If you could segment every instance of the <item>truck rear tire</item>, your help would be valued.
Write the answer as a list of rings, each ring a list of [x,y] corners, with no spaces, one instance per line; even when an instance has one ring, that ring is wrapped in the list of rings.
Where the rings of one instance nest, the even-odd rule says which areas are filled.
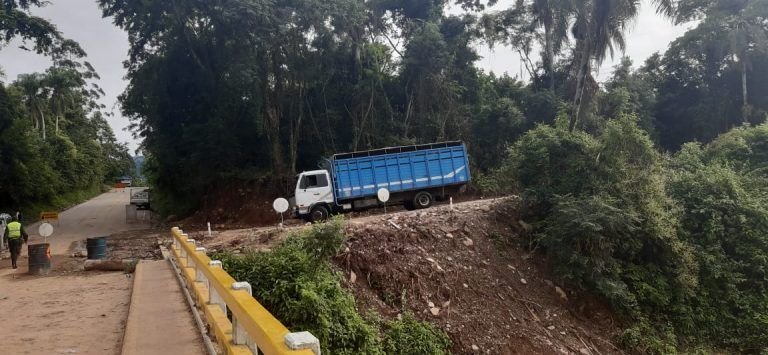
[[[432,205],[434,198],[430,192],[422,191],[417,193],[414,197],[412,202],[414,207],[418,209],[424,209],[428,208]]]
[[[312,208],[309,215],[309,220],[312,222],[321,222],[327,220],[329,216],[329,212],[328,208],[322,205],[320,205]]]

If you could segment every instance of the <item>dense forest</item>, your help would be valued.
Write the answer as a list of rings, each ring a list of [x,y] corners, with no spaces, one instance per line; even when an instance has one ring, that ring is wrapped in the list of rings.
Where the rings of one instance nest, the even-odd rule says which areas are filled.
[[[130,118],[148,156],[146,171],[157,191],[162,212],[184,213],[195,209],[204,195],[233,180],[256,180],[280,190],[298,170],[315,168],[324,156],[343,151],[459,139],[468,143],[479,191],[523,195],[522,215],[532,226],[526,237],[530,248],[545,255],[560,278],[605,298],[629,324],[619,340],[627,350],[644,353],[731,351],[756,353],[768,349],[768,286],[766,257],[768,253],[768,128],[765,124],[768,103],[768,0],[660,0],[651,2],[659,15],[673,22],[697,21],[695,27],[641,64],[624,58],[606,82],[596,82],[596,67],[626,49],[628,29],[642,6],[638,1],[590,0],[520,0],[505,9],[493,1],[395,0],[279,0],[99,1],[105,15],[130,34],[129,85],[122,98],[124,114]],[[476,67],[478,43],[509,46],[519,52],[531,81],[484,72]]]
[[[509,5],[479,0],[141,0],[97,0],[105,16],[128,33],[130,48],[126,62],[128,86],[119,99],[147,158],[142,170],[153,186],[153,203],[161,213],[183,215],[198,209],[202,197],[227,184],[254,181],[282,194],[297,171],[315,168],[327,156],[338,152],[448,140],[464,140],[469,147],[476,193],[521,195],[521,214],[529,227],[522,239],[532,252],[544,256],[559,279],[601,297],[621,316],[626,327],[618,342],[628,351],[640,353],[710,352],[765,353],[768,347],[768,111],[768,0],[656,0],[643,4],[636,0],[518,0]],[[0,23],[4,41],[19,37],[34,42],[34,50],[54,60],[47,72],[21,76],[0,86],[0,202],[13,205],[50,200],[65,191],[85,190],[129,168],[127,148],[117,143],[98,104],[99,89],[91,84],[97,76],[77,44],[62,37],[50,23],[30,15],[29,8],[43,4],[38,0],[5,1]],[[598,83],[596,71],[608,58],[621,56],[641,6],[653,6],[659,16],[676,23],[694,22],[695,27],[640,64],[624,57],[607,80]],[[529,80],[485,72],[477,67],[479,44],[510,46],[520,55]],[[359,353],[361,349],[335,338],[333,353]],[[265,264],[286,262],[279,252],[276,257],[259,256]],[[322,284],[336,290],[339,284],[324,279]]]
[[[256,180],[279,191],[296,172],[316,167],[323,157],[337,152],[456,139],[468,142],[477,189],[484,193],[517,193],[523,196],[522,216],[532,225],[524,240],[531,249],[545,256],[561,279],[604,298],[627,322],[619,341],[628,351],[648,353],[729,351],[755,353],[768,350],[768,270],[768,125],[768,0],[659,0],[641,5],[654,6],[659,16],[678,23],[696,20],[696,25],[666,49],[637,64],[625,57],[605,82],[596,81],[596,70],[608,57],[617,56],[627,47],[628,29],[639,13],[640,1],[594,0],[519,0],[505,9],[494,1],[396,0],[223,0],[155,1],[99,0],[105,15],[129,33],[128,87],[121,98],[124,114],[130,118],[147,154],[146,172],[157,192],[158,207],[165,213],[188,213],[199,205],[200,197],[231,181]],[[519,52],[531,81],[484,72],[477,67],[477,44],[507,45]],[[334,351],[355,353],[358,349],[340,347]]]
[[[105,182],[112,184],[114,177],[130,174],[133,170],[133,162],[126,146],[118,142],[106,120],[105,108],[96,102],[103,93],[96,83],[98,76],[95,70],[85,59],[86,54],[76,42],[67,39],[48,21],[28,13],[29,8],[42,5],[44,1],[4,1],[0,11],[0,32],[4,46],[13,39],[22,39],[32,43],[31,50],[51,58],[52,66],[44,72],[24,74],[7,81],[0,76],[0,211],[11,212],[20,210],[33,216],[42,209],[59,209],[101,192]]]
[[[182,214],[196,209],[202,196],[226,180],[251,179],[285,182],[298,171],[315,168],[322,158],[335,153],[396,145],[458,139],[468,142],[476,173],[495,170],[507,145],[538,124],[553,124],[559,118],[567,121],[568,129],[598,134],[610,120],[624,114],[633,114],[662,150],[674,151],[688,141],[708,142],[721,133],[747,122],[754,124],[764,121],[767,107],[768,59],[765,29],[766,2],[738,0],[690,1],[656,1],[659,15],[676,22],[698,20],[697,27],[672,43],[664,54],[655,55],[636,66],[626,58],[606,83],[597,83],[594,70],[609,56],[618,55],[626,46],[628,27],[639,13],[639,1],[580,0],[562,1],[519,1],[507,9],[480,1],[459,0],[455,5],[444,0],[340,0],[322,1],[194,0],[185,2],[100,0],[105,15],[130,34],[130,54],[127,64],[130,83],[122,98],[124,114],[130,118],[148,156],[147,170],[158,193],[158,206],[166,213]],[[478,43],[505,44],[519,51],[532,81],[485,73],[476,67]],[[448,15],[448,6],[464,9],[457,15]],[[545,48],[539,56],[535,48]]]

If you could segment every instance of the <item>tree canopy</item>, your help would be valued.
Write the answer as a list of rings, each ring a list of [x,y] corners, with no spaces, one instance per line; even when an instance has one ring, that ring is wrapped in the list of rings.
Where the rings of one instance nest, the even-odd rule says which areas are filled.
[[[0,211],[22,210],[33,213],[43,208],[62,208],[87,196],[100,191],[104,182],[112,183],[115,177],[133,174],[133,162],[126,145],[117,141],[98,100],[104,94],[95,81],[99,78],[91,64],[84,60],[86,54],[79,44],[62,36],[52,23],[30,14],[30,8],[44,6],[47,2],[34,0],[4,1],[0,11],[0,32],[5,45],[16,37],[24,43],[32,42],[35,52],[51,57],[52,66],[43,73],[22,74],[8,84],[0,82],[0,183]]]

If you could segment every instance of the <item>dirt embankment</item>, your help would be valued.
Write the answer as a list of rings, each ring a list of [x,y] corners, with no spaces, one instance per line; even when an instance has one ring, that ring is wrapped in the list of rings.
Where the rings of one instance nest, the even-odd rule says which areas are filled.
[[[213,188],[203,198],[200,208],[192,215],[176,223],[183,225],[190,229],[203,229],[207,222],[229,229],[242,228],[253,226],[276,225],[281,219],[272,208],[272,203],[276,197],[284,197],[279,188],[274,188],[280,184],[254,181],[250,182],[235,181],[230,183],[225,183]]]
[[[612,342],[621,328],[607,306],[592,295],[570,289],[554,278],[539,255],[529,251],[519,236],[527,225],[518,218],[515,197],[457,203],[452,211],[449,205],[436,206],[427,210],[405,212],[399,209],[383,215],[381,210],[351,216],[346,231],[347,237],[346,250],[335,258],[336,267],[344,274],[345,284],[355,295],[361,312],[374,311],[386,318],[394,318],[406,312],[432,323],[449,334],[453,343],[452,351],[457,354],[608,354],[622,352]],[[206,231],[190,232],[190,236],[201,242],[208,250],[268,250],[290,233],[307,227],[300,223],[280,231],[275,226],[214,232],[209,237]]]
[[[374,310],[388,318],[409,312],[419,318],[433,323],[451,336],[454,353],[523,354],[539,353],[586,354],[603,354],[621,352],[611,342],[619,329],[608,309],[592,297],[568,289],[554,280],[540,260],[522,247],[517,235],[525,225],[517,220],[514,198],[458,204],[453,212],[446,206],[420,211],[352,220],[347,228],[347,250],[336,258],[337,266],[344,271],[347,286],[355,293],[359,306],[364,310]]]

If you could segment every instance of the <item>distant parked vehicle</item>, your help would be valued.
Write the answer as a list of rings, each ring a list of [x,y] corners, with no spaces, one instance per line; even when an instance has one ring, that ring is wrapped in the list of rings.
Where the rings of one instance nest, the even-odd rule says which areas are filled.
[[[131,191],[130,202],[131,205],[135,205],[139,209],[150,209],[150,200],[151,190],[147,188],[140,189],[138,188]]]
[[[302,172],[299,176],[294,196],[291,200],[294,215],[312,221],[325,220],[331,213],[352,211],[381,206],[377,196],[379,189],[385,188],[390,194],[387,204],[402,204],[408,209],[418,209],[430,207],[435,199],[443,199],[462,190],[470,180],[469,164],[465,145],[461,142],[438,143],[395,147],[349,153],[337,154],[328,159],[329,169]]]
[[[120,188],[131,187],[132,187],[132,177],[128,176],[124,176],[117,179],[115,186]]]

